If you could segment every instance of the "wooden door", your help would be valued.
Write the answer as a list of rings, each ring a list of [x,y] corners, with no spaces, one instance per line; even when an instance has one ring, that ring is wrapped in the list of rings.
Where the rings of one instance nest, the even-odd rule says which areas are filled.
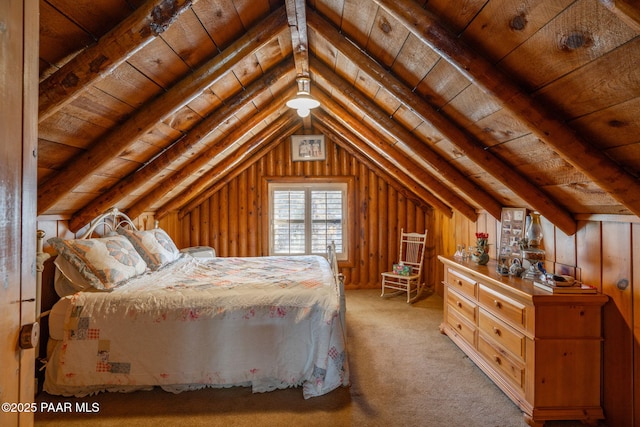
[[[2,0],[0,4],[0,402],[17,405],[2,408],[0,412],[0,426],[33,426],[33,413],[16,404],[32,403],[34,399],[34,379],[35,353],[33,349],[23,350],[18,347],[20,326],[35,322],[35,244],[37,147],[38,41],[38,0]]]

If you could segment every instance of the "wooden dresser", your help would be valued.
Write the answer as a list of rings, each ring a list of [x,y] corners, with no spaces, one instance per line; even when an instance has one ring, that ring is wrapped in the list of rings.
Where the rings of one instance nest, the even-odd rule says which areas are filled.
[[[440,261],[444,264],[444,319],[441,330],[473,360],[523,411],[526,422],[532,426],[543,426],[546,420],[581,420],[590,424],[597,424],[597,420],[604,418],[601,402],[602,348],[602,307],[609,297],[601,294],[578,294],[566,295],[552,294],[534,287],[531,281],[500,275],[496,272],[495,261],[483,266],[439,256]]]

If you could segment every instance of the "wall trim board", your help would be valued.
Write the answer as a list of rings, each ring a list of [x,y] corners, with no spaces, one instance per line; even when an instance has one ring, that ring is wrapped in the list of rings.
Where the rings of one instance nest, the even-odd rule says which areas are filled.
[[[590,221],[599,222],[607,222],[630,223],[640,223],[640,217],[633,215],[611,214],[576,214],[574,216],[576,220]]]

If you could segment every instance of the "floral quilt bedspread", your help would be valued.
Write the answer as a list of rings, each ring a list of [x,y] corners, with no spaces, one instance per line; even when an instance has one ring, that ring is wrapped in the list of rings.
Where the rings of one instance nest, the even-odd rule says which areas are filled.
[[[63,339],[55,349],[47,365],[44,390],[52,394],[82,396],[105,390],[122,391],[159,386],[174,392],[206,387],[251,386],[255,393],[301,385],[305,398],[321,395],[349,382],[349,375],[338,290],[327,260],[315,256],[293,257],[217,258],[199,260],[186,255],[174,263],[154,272],[147,273],[110,292],[81,292],[74,295],[67,311]]]

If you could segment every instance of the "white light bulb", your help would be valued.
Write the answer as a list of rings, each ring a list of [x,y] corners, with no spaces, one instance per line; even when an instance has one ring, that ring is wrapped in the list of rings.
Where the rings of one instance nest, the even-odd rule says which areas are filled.
[[[302,118],[308,117],[310,113],[310,111],[309,109],[305,109],[301,108],[297,110],[297,114]]]

